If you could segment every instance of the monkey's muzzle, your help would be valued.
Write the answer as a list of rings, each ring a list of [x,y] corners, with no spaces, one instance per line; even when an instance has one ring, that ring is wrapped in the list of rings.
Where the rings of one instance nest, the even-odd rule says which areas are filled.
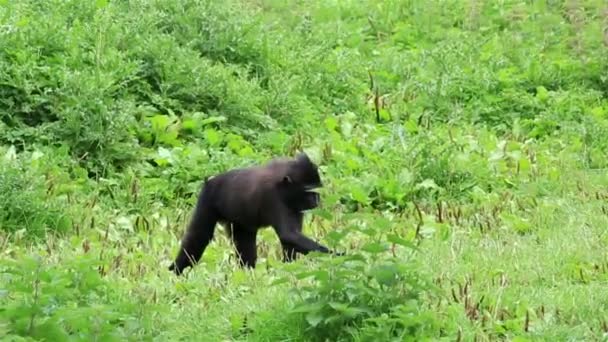
[[[315,208],[316,207],[320,205],[320,194],[314,191],[307,191],[307,192],[311,198],[312,204]]]
[[[322,184],[318,183],[320,184],[315,184],[309,185],[304,187],[304,190],[307,196],[308,200],[308,207],[313,208],[315,208],[319,206],[321,201],[320,199],[320,195],[317,191],[313,191],[315,190],[322,187]]]

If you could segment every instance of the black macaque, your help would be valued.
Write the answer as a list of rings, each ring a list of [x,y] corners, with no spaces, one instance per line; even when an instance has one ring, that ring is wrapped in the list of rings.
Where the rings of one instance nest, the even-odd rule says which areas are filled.
[[[303,235],[302,230],[304,211],[318,207],[320,202],[319,193],[312,191],[323,186],[317,167],[305,153],[300,153],[293,159],[274,159],[265,165],[231,170],[208,179],[204,184],[191,220],[182,240],[180,251],[169,269],[179,276],[188,267],[194,266],[199,260],[213,237],[216,224],[220,223],[225,227],[235,246],[240,265],[253,268],[257,258],[256,240],[257,230],[267,226],[272,226],[278,235],[283,251],[283,261],[289,262],[295,259],[296,253],[307,254],[311,251],[317,251],[325,253],[335,253],[324,246]]]

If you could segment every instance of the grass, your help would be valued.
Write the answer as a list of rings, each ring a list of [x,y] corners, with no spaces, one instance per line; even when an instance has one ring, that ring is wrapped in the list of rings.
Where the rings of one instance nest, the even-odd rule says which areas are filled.
[[[469,302],[474,306],[481,300],[480,308],[471,309],[476,321],[483,327],[483,321],[517,325],[520,331],[527,325],[530,337],[546,339],[560,339],[582,336],[589,338],[594,335],[588,331],[597,331],[596,339],[601,337],[606,313],[601,304],[606,301],[606,295],[600,290],[606,280],[606,254],[603,250],[605,235],[602,228],[605,224],[606,216],[602,212],[602,200],[581,197],[581,192],[564,185],[562,189],[564,196],[550,196],[539,201],[537,208],[519,212],[532,226],[534,232],[523,236],[513,231],[513,227],[506,225],[496,227],[496,231],[486,234],[459,234],[442,244],[432,243],[429,247],[429,268],[436,270],[437,278],[446,283],[446,287],[455,289],[456,296],[451,301],[457,306],[468,306],[459,291],[469,282]],[[579,180],[599,179],[592,174],[579,175]],[[527,313],[529,323],[524,322]],[[595,186],[602,187],[600,181]]]
[[[515,2],[447,1],[270,1],[51,1],[0,1],[0,334],[3,340],[207,340],[211,341],[344,340],[511,340],[606,340],[608,335],[606,226],[608,222],[608,73],[608,6],[597,0]],[[324,182],[323,206],[306,217],[306,234],[348,252],[343,258],[312,255],[290,264],[281,264],[278,240],[270,228],[260,233],[259,266],[253,271],[237,269],[231,245],[219,228],[200,265],[178,279],[168,271],[204,177],[227,169],[261,162],[276,156],[291,155],[303,149],[319,164]]]

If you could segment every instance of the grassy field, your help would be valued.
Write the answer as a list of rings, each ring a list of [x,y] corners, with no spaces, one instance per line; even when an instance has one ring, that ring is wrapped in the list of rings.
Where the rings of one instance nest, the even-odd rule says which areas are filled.
[[[604,0],[532,1],[433,0],[301,1],[258,0],[192,1],[170,0],[0,1],[0,340],[5,341],[443,341],[608,341],[608,9]],[[312,254],[288,265],[281,262],[279,241],[271,228],[258,236],[259,266],[253,271],[237,268],[231,243],[219,228],[199,265],[179,278],[168,272],[204,178],[231,168],[256,164],[304,150],[320,167],[323,180],[322,207],[307,214],[304,231],[313,238],[347,253],[343,258]]]

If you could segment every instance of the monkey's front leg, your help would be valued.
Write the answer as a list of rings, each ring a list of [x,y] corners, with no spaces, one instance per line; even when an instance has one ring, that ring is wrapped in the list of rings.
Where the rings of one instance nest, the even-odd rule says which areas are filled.
[[[285,250],[291,255],[286,258],[290,261],[293,257],[293,252],[307,254],[312,251],[318,251],[324,253],[332,253],[329,249],[302,234],[303,215],[300,213],[285,211],[284,213],[280,214],[276,222],[273,226]]]

